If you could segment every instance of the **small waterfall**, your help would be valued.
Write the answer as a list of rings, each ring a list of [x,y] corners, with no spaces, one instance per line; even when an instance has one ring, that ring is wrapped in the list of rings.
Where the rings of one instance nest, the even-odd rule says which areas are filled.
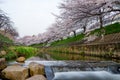
[[[120,80],[118,79],[117,78],[120,78],[117,76],[120,76],[120,64],[117,63],[112,61],[97,61],[99,62],[93,61],[25,61],[25,63],[9,62],[9,65],[15,64],[19,64],[25,67],[29,67],[27,66],[32,62],[34,62],[45,65],[45,71],[47,79],[48,80],[52,80],[53,77],[54,79],[55,80],[60,80],[55,78],[60,78],[62,77],[58,77],[62,75],[62,76],[66,76],[61,78],[63,79],[61,80],[67,80],[68,77],[69,79],[70,80],[81,80],[79,79],[77,79],[77,77],[79,78],[79,76],[84,78],[82,80]],[[117,79],[115,79],[112,77],[116,76],[116,78]],[[72,78],[76,77],[75,79]],[[86,78],[87,76],[88,78],[88,79]],[[74,76],[73,74],[74,72]],[[92,77],[94,78],[91,78]]]

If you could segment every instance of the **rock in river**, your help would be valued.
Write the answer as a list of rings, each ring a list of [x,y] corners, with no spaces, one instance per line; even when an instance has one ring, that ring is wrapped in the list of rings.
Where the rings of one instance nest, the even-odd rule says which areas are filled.
[[[30,74],[31,76],[36,75],[44,75],[45,73],[44,69],[44,65],[33,62],[32,61],[29,65],[30,70]]]
[[[28,76],[28,69],[21,66],[9,66],[2,71],[2,75],[7,79],[14,80],[25,80]]]
[[[25,57],[20,57],[15,60],[18,62],[24,62],[25,61]]]

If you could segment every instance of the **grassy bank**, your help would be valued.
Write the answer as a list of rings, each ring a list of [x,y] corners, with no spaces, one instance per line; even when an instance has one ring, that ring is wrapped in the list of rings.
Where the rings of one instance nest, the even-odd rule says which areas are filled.
[[[13,47],[9,47],[7,50],[5,55],[1,56],[2,57],[7,58],[5,59],[9,60],[15,59],[21,56],[25,56],[23,57],[28,58],[36,55],[38,51],[38,49],[36,48],[31,47],[17,46],[11,46]]]
[[[105,30],[105,34],[104,32],[105,35],[112,34],[120,32],[120,23],[118,21],[117,23],[111,24],[106,26],[102,28],[103,29]],[[91,30],[91,35],[94,34],[95,34],[99,35],[101,30],[101,29],[96,29],[92,31]]]
[[[70,44],[70,43],[82,40],[85,36],[84,34],[80,34],[78,35],[73,37],[69,37],[69,38],[57,41],[51,43],[51,46],[64,45]]]

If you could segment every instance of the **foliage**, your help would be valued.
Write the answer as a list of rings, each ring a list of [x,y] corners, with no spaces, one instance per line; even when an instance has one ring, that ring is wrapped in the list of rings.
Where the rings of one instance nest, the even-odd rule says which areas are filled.
[[[8,60],[13,60],[11,59],[17,58],[17,56],[15,52],[13,51],[8,51],[8,53],[6,55],[2,56]]]
[[[9,47],[9,48],[6,52],[8,53],[4,56],[2,57],[4,57],[8,60],[14,59],[18,57],[23,56],[26,58],[28,58],[36,55],[38,51],[36,48],[31,47],[17,46],[12,46],[14,47]]]
[[[10,38],[3,36],[5,35],[0,34],[0,42],[3,42],[12,43],[13,41],[9,39]]]
[[[37,51],[37,49],[32,47],[27,47],[22,46],[18,47],[15,47],[14,49],[18,56],[25,56],[27,58],[31,57],[36,55]]]
[[[5,36],[0,34],[0,50],[6,50],[7,48],[8,47],[13,44],[13,41],[11,40],[7,37],[5,37]]]
[[[15,28],[13,27],[13,23],[10,19],[6,14],[4,11],[0,10],[0,28],[3,32],[4,30],[4,33],[8,33],[9,34],[13,37],[18,37],[19,35]]]

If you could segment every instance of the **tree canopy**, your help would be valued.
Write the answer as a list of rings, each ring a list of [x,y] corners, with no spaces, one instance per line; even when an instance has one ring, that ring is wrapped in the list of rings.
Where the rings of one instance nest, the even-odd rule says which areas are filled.
[[[4,11],[0,10],[0,30],[4,31],[4,33],[7,33],[14,37],[18,37],[19,35],[17,31],[13,26],[13,23]]]

